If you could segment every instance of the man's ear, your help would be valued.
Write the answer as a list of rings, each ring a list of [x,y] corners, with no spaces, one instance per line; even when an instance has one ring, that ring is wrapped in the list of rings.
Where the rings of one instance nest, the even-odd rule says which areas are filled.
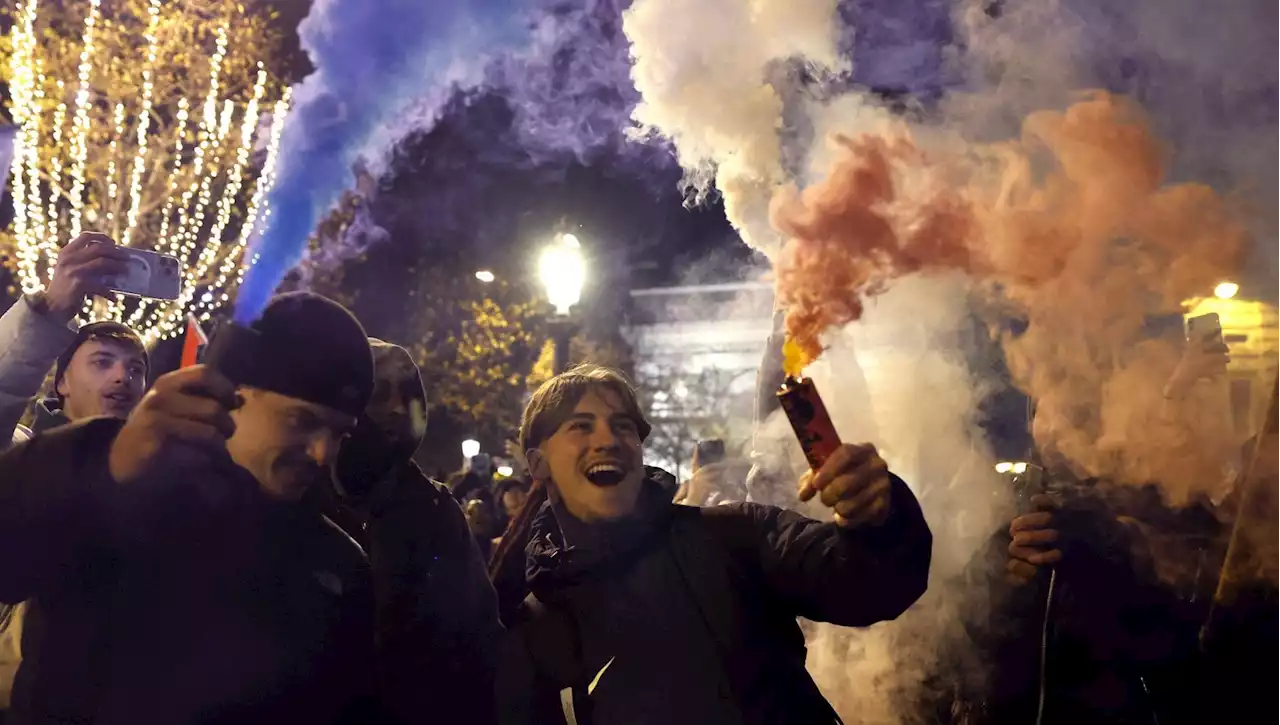
[[[64,372],[63,376],[59,380],[55,388],[57,395],[64,397],[67,395],[68,390],[66,373]]]
[[[532,479],[543,481],[545,486],[551,479],[549,467],[545,458],[537,448],[530,448],[525,453],[525,459],[527,464],[527,468]]]

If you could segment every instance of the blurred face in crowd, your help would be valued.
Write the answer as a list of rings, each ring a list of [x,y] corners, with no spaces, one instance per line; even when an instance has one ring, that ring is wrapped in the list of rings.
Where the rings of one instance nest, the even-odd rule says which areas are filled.
[[[99,415],[123,418],[135,407],[144,393],[147,367],[143,352],[133,342],[107,337],[97,337],[85,341],[73,354],[57,386],[57,393],[63,397],[63,413],[72,421]]]
[[[489,536],[493,535],[494,522],[488,505],[483,499],[473,498],[466,501],[464,507],[464,516],[473,535],[480,536]]]
[[[373,393],[365,414],[387,438],[392,447],[409,456],[417,447],[425,429],[426,415],[425,396],[416,369],[406,357],[397,356],[388,362],[379,364]]]
[[[539,448],[531,450],[528,455],[536,477],[550,481],[554,490],[570,513],[583,522],[621,518],[633,513],[643,483],[642,440],[636,423],[614,391],[601,387],[584,393],[572,411]]]
[[[231,413],[237,429],[228,442],[228,449],[234,461],[254,475],[264,490],[274,497],[284,500],[298,500],[311,485],[327,475],[336,457],[340,443],[355,425],[355,418],[325,406],[259,389],[240,388],[244,404]]]
[[[515,518],[519,513],[528,497],[528,492],[520,488],[513,487],[505,490],[502,495],[501,503],[506,513],[509,518]]]

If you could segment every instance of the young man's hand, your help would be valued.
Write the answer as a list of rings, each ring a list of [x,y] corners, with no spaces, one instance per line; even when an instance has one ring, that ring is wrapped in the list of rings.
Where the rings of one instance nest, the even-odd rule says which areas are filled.
[[[1060,535],[1055,526],[1053,511],[1056,507],[1054,499],[1045,493],[1031,497],[1032,512],[1013,519],[1009,529],[1012,540],[1008,548],[1009,558],[1005,568],[1008,580],[1017,585],[1023,585],[1033,580],[1037,575],[1041,566],[1053,564],[1062,561],[1062,551],[1055,547]]]
[[[201,456],[226,457],[226,442],[236,429],[229,412],[238,405],[235,386],[217,371],[202,364],[162,375],[129,416],[112,444],[109,455],[110,474],[117,483],[134,483],[170,465]]]
[[[824,505],[834,509],[837,524],[846,528],[881,525],[891,514],[891,480],[887,466],[872,444],[857,445],[845,444],[837,449],[817,472],[808,471],[801,477],[799,499],[805,502],[817,496]]]
[[[128,254],[109,237],[98,232],[83,232],[60,250],[50,283],[45,294],[48,316],[56,321],[64,323],[70,321],[79,311],[87,296],[109,293],[108,280],[128,271]]]

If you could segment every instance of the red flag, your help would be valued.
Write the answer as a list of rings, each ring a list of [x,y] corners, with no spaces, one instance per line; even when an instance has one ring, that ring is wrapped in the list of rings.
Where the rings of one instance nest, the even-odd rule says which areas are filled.
[[[208,338],[193,315],[188,314],[187,321],[187,326],[181,358],[180,368],[186,368],[195,365],[199,360],[199,355],[201,348],[208,344]]]

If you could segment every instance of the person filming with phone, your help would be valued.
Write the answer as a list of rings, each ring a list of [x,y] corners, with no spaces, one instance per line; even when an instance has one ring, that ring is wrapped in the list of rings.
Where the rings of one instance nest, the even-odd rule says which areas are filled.
[[[373,595],[368,561],[358,546],[331,522],[300,502],[304,493],[331,471],[339,446],[371,398],[375,369],[364,329],[345,308],[316,294],[294,293],[275,297],[246,336],[231,344],[228,369],[197,365],[163,375],[125,420],[95,417],[46,431],[0,454],[0,550],[24,554],[0,559],[0,602],[30,601],[23,662],[16,675],[12,712],[21,722],[166,723],[303,723],[368,722],[373,692]]]
[[[145,393],[149,359],[141,337],[128,326],[114,322],[96,322],[77,327],[72,322],[88,297],[110,292],[109,281],[126,272],[129,255],[105,235],[86,231],[61,249],[47,289],[20,297],[0,319],[0,451],[56,426],[95,416],[126,417]],[[0,605],[0,708],[7,707],[20,654],[19,644],[25,611],[23,606]],[[55,375],[48,396],[39,400],[40,389],[52,367]],[[34,408],[30,426],[19,423],[30,406]]]
[[[141,337],[127,325],[111,322],[99,322],[77,327],[71,323],[89,296],[109,294],[109,281],[127,271],[129,255],[105,235],[86,231],[61,249],[48,289],[21,297],[0,319],[0,423],[12,437],[5,447],[55,425],[98,415],[123,418],[133,409],[144,393],[148,361]],[[32,427],[19,427],[19,422],[31,400],[37,396],[50,368],[57,367],[50,399],[37,402]]]

